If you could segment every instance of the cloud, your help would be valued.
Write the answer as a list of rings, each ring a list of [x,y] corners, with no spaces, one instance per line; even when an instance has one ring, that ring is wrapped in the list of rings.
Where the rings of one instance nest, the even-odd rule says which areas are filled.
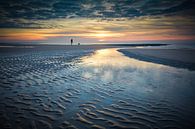
[[[0,27],[6,27],[7,21],[9,25],[13,24],[12,26],[19,27],[15,24],[20,24],[12,22],[10,22],[10,19],[19,19],[38,20],[43,19],[45,20],[57,18],[119,18],[123,17],[127,18],[131,18],[143,16],[162,15],[169,15],[173,14],[182,15],[189,15],[193,16],[193,12],[195,12],[195,2],[192,0],[174,0],[176,1],[168,0],[139,0],[133,1],[135,0],[124,0],[120,1],[116,0],[97,0],[99,1],[91,0],[49,0],[45,1],[39,0],[31,0],[27,1],[23,0],[18,1],[12,0],[0,1],[0,15],[2,18],[0,25]]]
[[[66,19],[62,18],[46,20],[38,20],[30,21],[25,19],[15,22],[21,22],[26,23],[21,25],[26,26],[27,24],[28,28],[23,27],[23,29],[21,28],[9,29],[5,28],[4,30],[0,29],[1,32],[0,37],[7,37],[3,39],[18,40],[18,39],[35,40],[40,40],[55,39],[60,40],[61,38],[63,43],[65,37],[76,37],[82,39],[88,39],[96,41],[102,41],[109,42],[113,41],[117,42],[126,41],[126,42],[140,40],[182,40],[194,40],[194,36],[195,32],[194,29],[195,23],[192,19],[188,19],[180,16],[153,16],[147,17],[149,16],[142,16],[144,17],[139,17],[131,19],[127,18],[120,19],[116,18],[111,18],[110,20],[106,19],[104,20],[100,18],[99,19],[89,18],[76,18]],[[79,41],[82,42],[82,40]]]
[[[21,39],[20,36],[27,39],[33,40],[33,36],[40,40],[44,40],[50,38],[72,36],[82,38],[91,41],[93,39],[105,41],[117,41],[122,40],[127,41],[134,40],[163,39],[194,39],[193,37],[195,33],[195,2],[192,0],[124,0],[49,0],[45,1],[41,0],[22,0],[18,1],[12,0],[2,0],[0,3],[0,33],[1,31],[0,37],[4,37],[6,39]],[[5,31],[6,28],[10,31]]]

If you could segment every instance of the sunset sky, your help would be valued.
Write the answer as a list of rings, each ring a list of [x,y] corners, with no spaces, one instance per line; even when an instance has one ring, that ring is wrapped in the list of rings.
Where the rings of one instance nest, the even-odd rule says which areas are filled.
[[[13,42],[20,43],[50,43],[54,44],[63,43],[69,43],[70,38],[74,38],[76,42],[85,43],[130,43],[136,41],[159,41],[176,40],[174,41],[183,40],[195,40],[195,2],[192,0],[17,0],[2,0],[0,3],[0,43],[7,43]]]

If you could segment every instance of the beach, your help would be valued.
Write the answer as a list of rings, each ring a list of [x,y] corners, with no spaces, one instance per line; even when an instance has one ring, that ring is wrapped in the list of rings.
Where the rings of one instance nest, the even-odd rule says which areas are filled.
[[[158,128],[162,129],[175,128],[184,128],[193,129],[194,125],[193,121],[195,118],[194,104],[195,98],[194,91],[195,80],[194,61],[194,50],[186,50],[147,48],[140,49],[135,46],[118,46],[100,45],[96,46],[91,45],[71,46],[53,46],[25,46],[1,47],[0,58],[0,122],[2,128],[10,128],[55,129],[62,129],[66,128],[77,129],[122,129],[126,128],[137,129],[139,128],[144,129]]]

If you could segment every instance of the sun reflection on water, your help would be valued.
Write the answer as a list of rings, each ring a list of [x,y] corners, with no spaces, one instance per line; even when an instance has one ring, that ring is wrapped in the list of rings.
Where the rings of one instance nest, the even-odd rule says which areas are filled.
[[[154,70],[151,69],[159,70],[168,67],[166,66],[157,64],[141,61],[131,58],[124,56],[122,53],[118,52],[116,48],[112,48],[114,49],[103,49],[95,51],[91,56],[83,57],[82,59],[83,65],[83,72],[82,74],[84,78],[89,78],[87,79],[94,78],[99,78],[101,81],[106,82],[115,81],[120,80],[117,82],[122,81],[124,82],[122,83],[131,83],[136,80],[139,79],[137,76],[142,76],[142,72],[146,73],[148,72],[153,73]],[[159,76],[157,71],[156,76]],[[137,74],[132,74],[132,73],[136,73]],[[139,80],[138,83],[140,82]]]
[[[163,65],[159,65],[152,63],[141,61],[131,58],[124,56],[122,53],[118,52],[116,48],[112,48],[114,49],[107,49],[97,50],[92,56],[88,57],[84,57],[82,60],[87,66],[102,67],[107,67],[105,66],[113,67],[118,69],[123,68],[127,68],[129,67],[146,69],[147,68],[154,68],[152,67],[159,68],[167,67]]]

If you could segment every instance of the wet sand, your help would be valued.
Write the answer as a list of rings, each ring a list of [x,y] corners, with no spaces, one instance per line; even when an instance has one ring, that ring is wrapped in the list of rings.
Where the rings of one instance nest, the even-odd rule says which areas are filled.
[[[32,52],[44,51],[61,50],[66,50],[64,51],[73,50],[94,50],[106,48],[112,48],[125,47],[129,47],[146,46],[163,46],[168,44],[105,44],[87,45],[52,45],[36,44],[38,45],[32,44],[8,44],[0,43],[0,55],[5,54],[16,54]]]
[[[95,50],[99,49],[108,48],[116,47],[117,46],[112,46],[96,45],[79,45],[81,46],[76,45],[70,46],[72,45],[18,45],[16,46],[12,45],[8,45],[6,46],[4,45],[0,47],[0,55],[13,54],[22,54],[31,52],[48,51],[53,51],[57,50],[55,51],[62,50],[66,51],[75,50]]]
[[[133,49],[124,49],[118,50],[127,56],[141,60],[146,61],[162,64],[171,66],[181,68],[186,68],[191,70],[195,70],[195,50],[193,49],[150,49],[152,48],[146,49],[138,49],[140,48],[135,49],[131,48]]]
[[[25,48],[19,48],[21,51],[15,54],[16,50],[9,53],[3,53],[0,57],[0,122],[1,129],[82,129],[88,129],[92,128],[97,129],[140,129],[145,129],[158,128],[163,129],[174,128],[182,129],[184,128],[193,129],[194,125],[193,120],[195,119],[194,104],[195,98],[194,94],[195,90],[195,72],[183,69],[179,69],[162,65],[137,60],[125,56],[115,49],[100,49],[94,48],[72,49],[59,48],[49,50],[45,48],[27,48],[28,50],[24,50]]]

